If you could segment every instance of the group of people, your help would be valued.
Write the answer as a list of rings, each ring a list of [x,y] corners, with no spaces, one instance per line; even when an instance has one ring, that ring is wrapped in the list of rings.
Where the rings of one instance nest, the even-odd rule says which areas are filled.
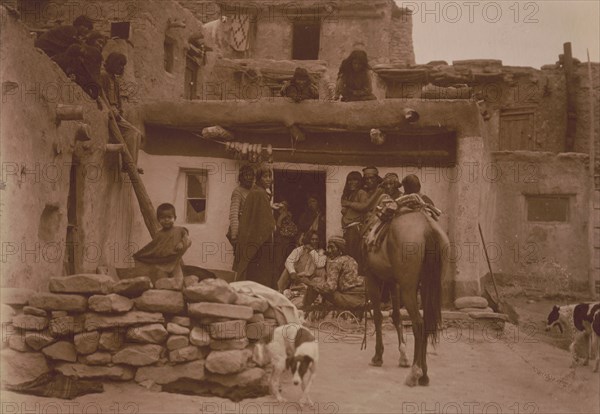
[[[83,15],[76,18],[71,25],[63,25],[52,28],[39,36],[35,41],[35,46],[43,51],[63,70],[68,77],[80,86],[92,99],[97,100],[103,95],[118,124],[119,130],[125,141],[135,163],[137,163],[137,153],[142,137],[141,132],[127,121],[123,116],[123,109],[119,79],[124,73],[127,62],[126,56],[121,53],[115,52],[110,53],[104,61],[103,50],[107,42],[107,37],[94,29],[94,22],[88,17]],[[137,170],[142,173],[141,169]]]
[[[370,68],[366,52],[362,50],[353,50],[347,58],[343,60],[339,68],[333,100],[340,100],[344,102],[374,100],[376,99],[372,92],[372,86]],[[318,89],[311,79],[309,73],[305,68],[297,67],[294,72],[292,80],[285,83],[280,92],[282,96],[291,98],[296,102],[300,102],[304,100],[319,99],[319,93]]]
[[[298,244],[310,231],[322,237],[316,246],[320,246],[325,236],[325,217],[321,209],[318,196],[314,194],[307,194],[305,211],[295,220],[290,210],[290,206],[288,200],[273,201],[271,187],[273,180],[272,170],[266,167],[260,168],[256,171],[249,165],[240,167],[239,184],[232,192],[229,216],[230,225],[226,236],[234,248],[234,270],[237,274],[237,280],[252,280],[275,289],[284,266],[285,261]]]
[[[239,179],[240,185],[232,192],[230,214],[230,226],[227,235],[235,250],[233,269],[236,273],[236,280],[252,280],[284,293],[292,299],[299,297],[294,303],[305,308],[310,306],[319,298],[341,308],[351,309],[363,306],[365,300],[363,247],[369,233],[379,224],[389,220],[395,209],[390,206],[403,194],[399,189],[404,188],[404,194],[418,194],[425,203],[433,206],[431,199],[420,193],[421,184],[418,177],[414,174],[408,175],[401,181],[396,173],[388,173],[381,179],[378,169],[372,166],[364,168],[361,172],[353,171],[348,174],[341,199],[343,236],[336,235],[329,238],[325,244],[325,219],[316,196],[308,196],[307,208],[295,225],[287,201],[273,203],[270,189],[273,179],[272,171],[264,166],[255,173],[251,166],[243,166],[240,170]]]

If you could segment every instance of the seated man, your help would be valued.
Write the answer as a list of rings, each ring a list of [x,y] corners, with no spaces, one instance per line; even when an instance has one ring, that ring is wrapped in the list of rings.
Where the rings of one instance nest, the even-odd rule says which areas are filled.
[[[345,254],[346,243],[342,236],[334,236],[329,239],[327,246],[327,261],[325,269],[317,270],[314,277],[307,276],[299,273],[296,279],[304,283],[308,286],[303,302],[303,308],[310,306],[315,300],[319,294],[327,301],[340,308],[347,309],[355,309],[365,305],[365,295],[364,278],[358,275],[358,266],[356,261],[351,257]]]
[[[321,269],[325,267],[326,263],[326,257],[323,251],[319,247],[319,238],[317,232],[313,230],[307,232],[304,236],[303,241],[303,245],[298,247],[292,251],[285,261],[285,267],[278,282],[278,290],[283,293],[289,289],[290,283],[296,280],[298,274],[305,276],[311,276],[315,273],[316,269]]]

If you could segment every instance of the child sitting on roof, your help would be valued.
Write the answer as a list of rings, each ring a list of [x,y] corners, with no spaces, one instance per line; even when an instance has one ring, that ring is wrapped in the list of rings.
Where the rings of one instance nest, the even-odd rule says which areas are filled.
[[[281,96],[292,98],[296,103],[309,99],[318,99],[319,95],[318,90],[311,80],[307,70],[298,66],[295,70],[292,80],[285,83],[281,91]]]
[[[175,207],[171,204],[165,203],[157,207],[157,218],[162,228],[154,235],[153,240],[133,255],[137,267],[147,271],[147,276],[151,279],[153,283],[162,278],[167,277],[171,277],[183,281],[183,274],[181,268],[181,259],[186,250],[191,246],[191,242],[188,230],[183,227],[174,226],[176,215]]]

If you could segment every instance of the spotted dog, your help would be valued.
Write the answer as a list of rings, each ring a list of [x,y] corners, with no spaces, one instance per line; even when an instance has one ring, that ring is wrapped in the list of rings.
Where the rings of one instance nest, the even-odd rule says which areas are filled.
[[[303,393],[299,403],[313,405],[308,393],[316,372],[319,357],[318,350],[318,345],[313,334],[307,328],[297,324],[287,324],[278,327],[274,330],[272,340],[267,345],[259,344],[260,353],[265,353],[273,368],[270,380],[270,388],[271,392],[278,402],[286,402],[281,393],[281,376],[286,369],[290,369],[293,375],[293,385],[301,385]]]
[[[595,341],[594,335],[592,329],[593,320],[598,310],[600,310],[600,303],[584,303],[565,305],[559,306],[555,305],[549,314],[547,320],[546,330],[548,331],[556,326],[563,335],[567,331],[571,335],[572,341],[569,347],[572,358],[571,367],[575,367],[579,361],[576,352],[576,344],[583,340],[588,340],[588,353],[584,361],[583,365],[587,365],[590,357],[595,352],[593,341]]]

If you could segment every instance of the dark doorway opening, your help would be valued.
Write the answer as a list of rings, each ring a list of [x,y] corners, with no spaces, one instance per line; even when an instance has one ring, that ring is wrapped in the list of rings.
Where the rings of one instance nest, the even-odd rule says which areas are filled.
[[[320,22],[308,21],[298,21],[293,23],[293,34],[292,57],[293,60],[317,60],[319,55],[320,41]]]
[[[323,223],[326,212],[326,171],[304,171],[292,168],[286,169],[274,169],[274,202],[288,201],[289,205],[289,209],[292,214],[292,218],[294,222],[300,229],[300,225],[299,221],[308,208],[308,198],[312,195],[316,196],[319,205],[319,209],[323,217]],[[321,240],[322,246],[325,246],[326,240]],[[319,231],[326,235],[324,228]]]
[[[193,57],[186,55],[186,65],[184,79],[185,83],[184,88],[184,98],[190,100],[197,99],[197,81],[199,69],[199,65]]]
[[[79,245],[80,238],[79,227],[79,204],[81,201],[81,183],[78,178],[79,162],[74,159],[70,169],[70,175],[69,190],[67,204],[67,220],[66,247],[64,257],[64,271],[66,275],[70,275],[80,273],[82,269],[82,264],[81,249]]]

